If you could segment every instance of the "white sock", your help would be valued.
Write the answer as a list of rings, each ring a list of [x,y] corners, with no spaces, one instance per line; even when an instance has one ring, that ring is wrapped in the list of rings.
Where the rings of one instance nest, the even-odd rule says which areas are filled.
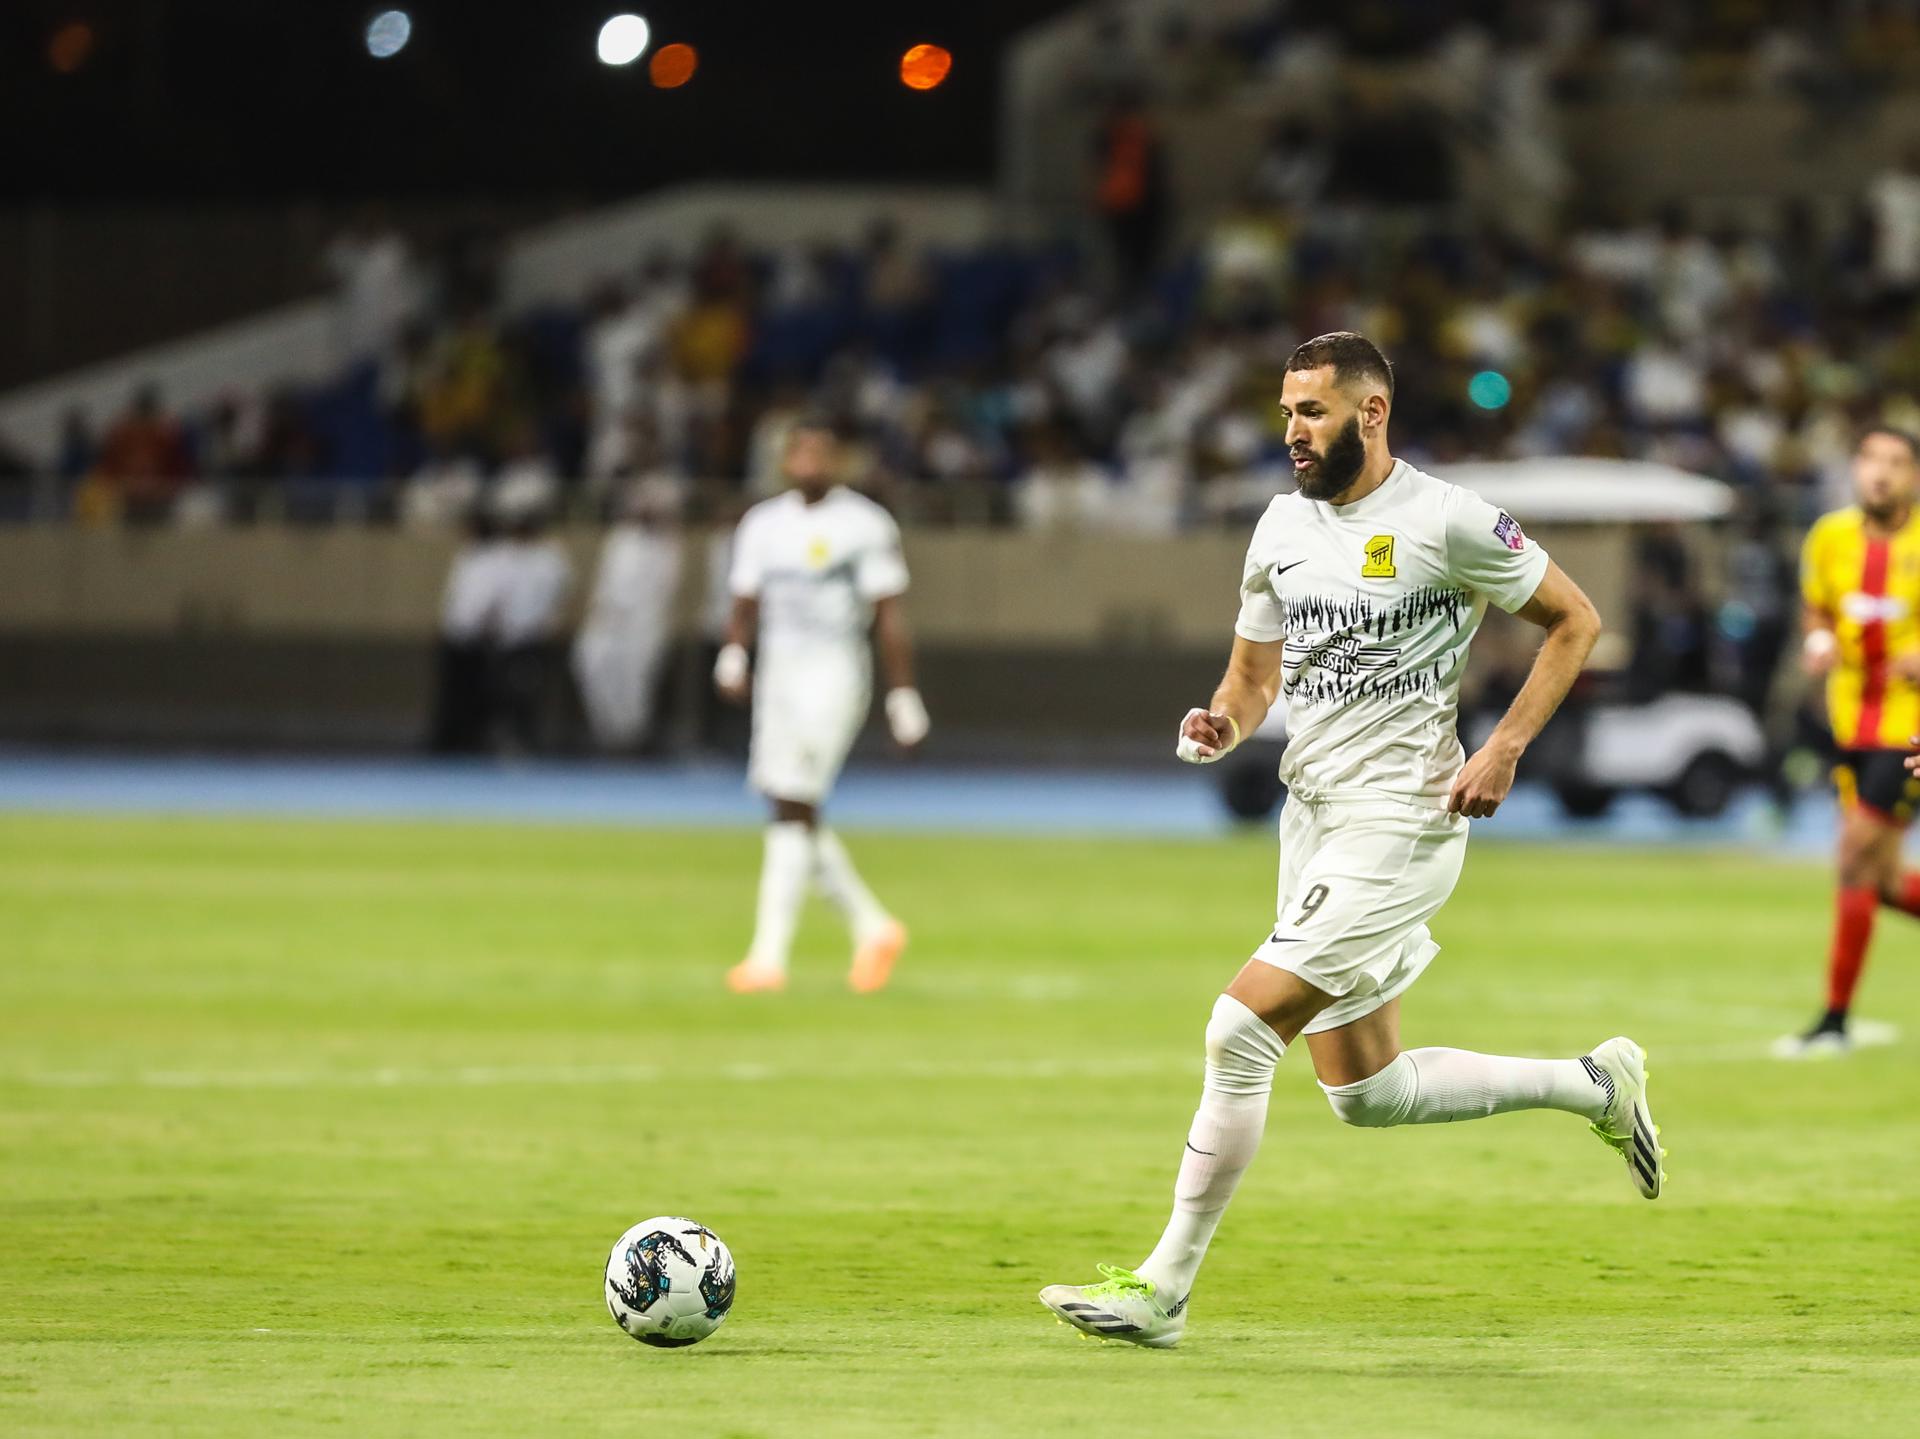
[[[844,915],[856,942],[866,939],[891,921],[891,917],[864,882],[834,832],[822,826],[815,829],[813,836],[813,870],[815,881],[822,892]]]
[[[1542,1108],[1564,1110],[1597,1121],[1604,1112],[1611,1094],[1596,1080],[1594,1068],[1584,1059],[1544,1060],[1486,1055],[1457,1049],[1430,1047],[1403,1052],[1377,1074],[1355,1084],[1322,1087],[1337,1115],[1348,1123],[1370,1128],[1476,1119],[1514,1110]]]
[[[1274,1070],[1286,1047],[1277,1034],[1247,1006],[1224,994],[1216,1002],[1207,1030],[1207,1063],[1201,1101],[1190,1128],[1176,1182],[1174,1208],[1158,1245],[1135,1272],[1154,1283],[1158,1300],[1169,1308],[1186,1300],[1212,1237],[1243,1174],[1256,1153],[1262,1138]]]
[[[754,935],[747,958],[750,965],[786,971],[792,941],[805,895],[812,856],[812,840],[807,826],[794,820],[770,824],[766,829]]]

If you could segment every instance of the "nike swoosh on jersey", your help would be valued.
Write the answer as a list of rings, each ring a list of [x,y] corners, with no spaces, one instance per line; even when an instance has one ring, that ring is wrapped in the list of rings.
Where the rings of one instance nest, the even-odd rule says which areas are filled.
[[[1269,943],[1283,943],[1304,942],[1304,937],[1283,937],[1276,933],[1270,936]]]
[[[1283,566],[1275,566],[1272,572],[1272,577],[1276,579],[1281,575],[1294,568],[1306,563],[1307,559],[1302,559]]]

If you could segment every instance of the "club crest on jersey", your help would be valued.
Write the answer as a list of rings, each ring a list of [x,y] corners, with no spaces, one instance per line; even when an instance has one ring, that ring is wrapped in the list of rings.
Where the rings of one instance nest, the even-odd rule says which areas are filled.
[[[1372,536],[1365,544],[1361,574],[1362,578],[1394,578],[1397,572],[1394,561],[1395,538],[1390,534]]]
[[[1519,523],[1503,510],[1499,515],[1493,530],[1496,537],[1512,551],[1519,552],[1525,549],[1527,541]]]
[[[824,567],[830,558],[830,545],[824,537],[816,536],[810,540],[807,550],[807,559],[811,568],[818,569]]]

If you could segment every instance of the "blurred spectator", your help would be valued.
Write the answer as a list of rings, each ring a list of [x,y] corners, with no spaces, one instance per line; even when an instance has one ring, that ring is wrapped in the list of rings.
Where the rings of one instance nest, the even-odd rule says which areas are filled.
[[[1095,206],[1106,228],[1123,292],[1137,291],[1159,257],[1167,216],[1168,198],[1163,149],[1152,118],[1139,93],[1125,93],[1110,107],[1095,140]]]
[[[495,323],[486,310],[476,305],[465,309],[456,325],[438,338],[426,356],[417,394],[419,425],[428,442],[486,454],[499,430],[516,419],[510,404],[508,358]]]
[[[590,301],[584,353],[590,412],[587,464],[588,476],[604,482],[629,463],[627,436],[637,418],[643,418],[658,432],[658,409],[674,402],[660,391],[663,384],[679,385],[678,377],[671,377],[660,360],[675,325],[688,300],[675,278],[671,260],[657,255],[648,262],[637,288],[631,292],[619,284],[604,285]]]
[[[503,595],[507,551],[483,505],[474,504],[467,511],[468,535],[450,570],[443,595],[429,748],[437,754],[478,754],[488,747],[494,713],[491,686],[492,640]]]
[[[883,217],[874,221],[868,228],[861,260],[865,276],[864,302],[869,322],[889,342],[896,344],[905,338],[914,315],[927,300],[932,282],[923,263],[909,253],[901,241],[898,225]]]
[[[652,740],[660,676],[672,635],[673,608],[682,570],[682,539],[675,522],[678,497],[671,486],[656,480],[634,483],[620,496],[615,522],[603,539],[586,614],[572,650],[573,671],[594,742],[605,753],[629,752]]]
[[[1015,483],[1015,512],[1022,526],[1035,529],[1098,530],[1109,523],[1110,474],[1081,451],[1066,427],[1056,425],[1043,428],[1033,447],[1036,461]]]
[[[135,520],[164,518],[172,501],[193,471],[182,426],[163,411],[158,387],[150,384],[138,388],[127,410],[108,428],[95,465],[74,502],[78,516],[96,521],[123,517]]]
[[[84,479],[93,469],[97,453],[96,439],[85,411],[77,406],[66,409],[62,416],[58,449],[55,460],[55,472],[62,481],[76,483]]]
[[[386,355],[414,309],[416,298],[409,248],[403,236],[376,210],[368,210],[326,247],[322,260],[335,285],[338,306],[337,335],[338,352],[345,367]]]
[[[744,752],[750,720],[748,708],[725,702],[710,679],[717,657],[727,640],[734,601],[730,583],[733,540],[747,505],[740,499],[729,499],[720,505],[706,534],[703,560],[704,592],[700,600],[698,624],[699,647],[690,670],[696,678],[697,739],[702,748],[718,751]]]
[[[496,695],[506,743],[513,752],[538,753],[547,748],[559,674],[560,640],[572,579],[571,563],[561,542],[550,534],[546,510],[509,495],[507,504],[495,508],[507,541],[498,563],[498,601],[493,617],[496,648]]]
[[[743,280],[726,284],[710,279],[697,284],[692,302],[672,328],[671,345],[676,372],[707,397],[709,410],[724,397],[745,354],[749,337]],[[733,275],[728,266],[709,273]]]
[[[472,458],[438,442],[430,447],[426,459],[401,489],[400,518],[406,525],[422,528],[445,528],[483,506],[486,480],[480,466]]]
[[[493,480],[493,504],[504,513],[518,514],[533,511],[553,513],[561,500],[561,480],[551,456],[542,448],[533,424],[523,421],[517,425],[504,446],[504,458]]]
[[[1873,269],[1883,297],[1898,305],[1911,305],[1920,294],[1920,141],[1910,144],[1899,163],[1876,176],[1866,191],[1874,225]]]
[[[200,427],[198,443],[198,471],[204,479],[223,481],[256,478],[260,472],[264,435],[265,415],[255,396],[238,392],[225,395],[216,401]]]
[[[1262,204],[1300,210],[1318,202],[1327,184],[1331,162],[1327,144],[1305,117],[1292,113],[1274,124],[1254,174],[1250,194]]]
[[[304,479],[316,477],[322,468],[323,449],[320,437],[315,431],[302,396],[291,388],[283,387],[272,391],[266,398],[259,445],[247,467],[253,475],[267,479]]]

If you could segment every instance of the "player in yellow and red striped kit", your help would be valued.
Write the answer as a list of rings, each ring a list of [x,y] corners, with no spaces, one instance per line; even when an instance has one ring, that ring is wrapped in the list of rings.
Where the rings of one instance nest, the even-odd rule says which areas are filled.
[[[1808,674],[1825,677],[1829,718],[1839,759],[1834,773],[1841,806],[1836,907],[1828,969],[1827,1008],[1811,1030],[1782,1040],[1775,1051],[1784,1058],[1844,1052],[1871,1032],[1848,1027],[1851,1004],[1881,904],[1920,916],[1920,874],[1901,871],[1902,840],[1920,802],[1920,780],[1908,763],[1920,725],[1920,519],[1914,512],[1916,482],[1920,480],[1920,440],[1896,429],[1874,428],[1862,435],[1851,463],[1858,504],[1819,519],[1807,537],[1802,556],[1803,662]]]

